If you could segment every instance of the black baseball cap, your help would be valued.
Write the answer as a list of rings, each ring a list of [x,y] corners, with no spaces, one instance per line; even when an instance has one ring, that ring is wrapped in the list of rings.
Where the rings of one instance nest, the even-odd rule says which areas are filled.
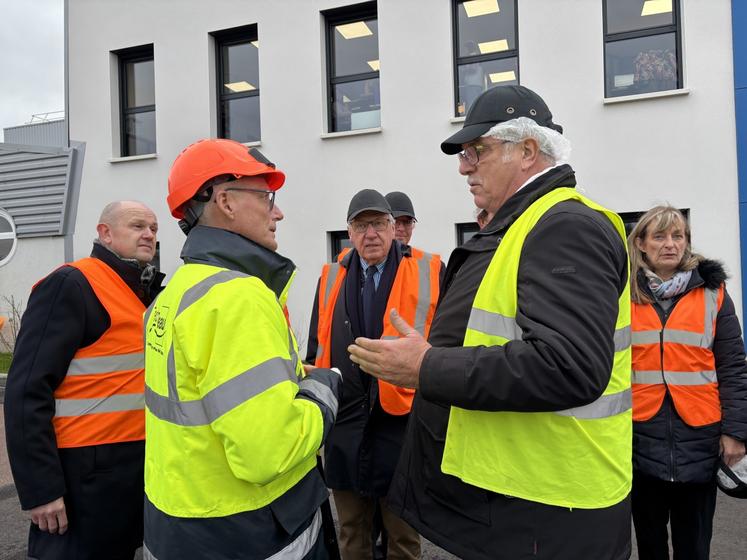
[[[403,216],[407,216],[416,219],[413,205],[409,197],[405,193],[398,191],[394,191],[385,195],[386,200],[391,208],[393,217],[396,218]]]
[[[482,136],[496,124],[521,117],[531,118],[541,126],[553,129],[562,134],[563,128],[552,121],[552,114],[542,98],[533,91],[523,86],[515,85],[495,86],[487,90],[475,99],[466,116],[462,129],[441,143],[441,150],[445,153],[451,155],[461,152],[463,144],[470,142]]]
[[[363,189],[354,195],[350,202],[347,217],[348,222],[352,221],[356,216],[365,211],[374,211],[392,215],[392,211],[385,197],[379,192],[373,189]]]

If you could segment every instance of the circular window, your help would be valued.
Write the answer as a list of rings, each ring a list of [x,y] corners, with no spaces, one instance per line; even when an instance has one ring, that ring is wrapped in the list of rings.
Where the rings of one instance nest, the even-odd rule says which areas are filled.
[[[12,218],[8,212],[0,208],[0,266],[2,266],[10,261],[15,251],[17,243],[16,230],[15,225]]]

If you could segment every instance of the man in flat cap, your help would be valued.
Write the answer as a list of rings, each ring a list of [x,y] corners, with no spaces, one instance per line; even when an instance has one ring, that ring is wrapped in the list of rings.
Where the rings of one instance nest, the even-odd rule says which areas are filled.
[[[528,558],[622,560],[630,555],[631,421],[630,364],[630,307],[624,226],[618,216],[578,193],[573,169],[565,163],[571,148],[542,98],[523,86],[500,86],[485,91],[471,106],[462,129],[440,145],[445,154],[458,154],[459,172],[465,177],[476,206],[488,212],[488,224],[451,255],[437,312],[427,341],[394,313],[390,320],[403,337],[380,341],[360,337],[350,349],[353,361],[365,371],[395,385],[418,389],[400,461],[391,485],[389,505],[425,537],[462,558],[486,560]]]
[[[337,262],[323,266],[311,319],[307,360],[320,367],[335,367],[341,370],[345,387],[336,422],[325,444],[325,471],[328,486],[332,489],[340,526],[339,545],[343,560],[363,560],[372,558],[372,525],[377,504],[381,509],[383,525],[388,537],[388,559],[415,559],[420,557],[420,537],[408,524],[391,512],[384,502],[400,452],[414,393],[411,388],[400,388],[367,375],[349,360],[347,348],[356,337],[364,336],[372,339],[397,337],[398,333],[389,320],[387,311],[393,307],[409,317],[422,336],[427,336],[438,298],[440,261],[438,256],[424,253],[416,259],[408,247],[395,243],[394,220],[391,209],[383,195],[376,190],[363,189],[352,198],[347,215],[348,231],[354,249],[340,255]]]

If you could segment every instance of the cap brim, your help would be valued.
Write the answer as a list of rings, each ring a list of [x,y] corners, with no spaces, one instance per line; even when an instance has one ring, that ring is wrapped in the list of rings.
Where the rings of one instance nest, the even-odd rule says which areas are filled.
[[[390,208],[386,208],[379,206],[370,206],[372,207],[367,207],[355,210],[352,214],[348,216],[348,223],[352,220],[357,216],[362,213],[368,211],[374,211],[386,214],[391,214]]]
[[[402,211],[392,211],[392,215],[395,219],[396,218],[404,216],[410,217],[414,219],[416,219],[416,217],[412,214],[408,212]]]
[[[479,123],[464,127],[441,143],[441,149],[445,154],[452,155],[456,154],[462,151],[462,145],[470,142],[482,136],[498,122]]]

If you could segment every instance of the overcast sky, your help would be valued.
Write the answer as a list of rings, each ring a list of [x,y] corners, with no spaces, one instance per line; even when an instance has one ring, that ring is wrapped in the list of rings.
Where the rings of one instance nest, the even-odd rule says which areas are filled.
[[[0,138],[3,128],[28,123],[33,114],[64,110],[64,0],[0,0]]]

